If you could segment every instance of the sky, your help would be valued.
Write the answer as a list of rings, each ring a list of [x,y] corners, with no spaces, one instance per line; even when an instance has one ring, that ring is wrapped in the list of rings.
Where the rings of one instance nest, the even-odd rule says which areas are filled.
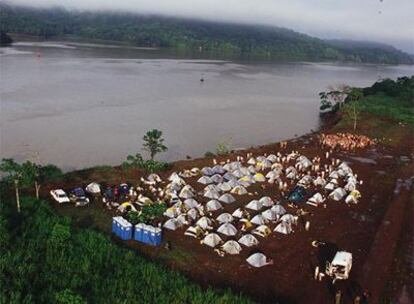
[[[61,6],[68,8],[87,10],[112,10],[134,12],[146,14],[157,14],[171,16],[193,18],[215,21],[222,21],[274,25],[288,28],[320,38],[339,39],[366,40],[387,43],[405,51],[414,54],[414,0],[122,0],[118,1],[110,0],[12,0],[10,3],[40,7]]]

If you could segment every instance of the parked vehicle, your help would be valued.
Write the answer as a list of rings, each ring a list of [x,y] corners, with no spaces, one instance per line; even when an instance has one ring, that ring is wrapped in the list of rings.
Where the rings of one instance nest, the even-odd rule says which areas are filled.
[[[315,269],[315,279],[321,281],[323,277],[327,276],[331,278],[334,284],[337,280],[345,280],[349,278],[350,273],[352,266],[352,254],[348,252],[344,251],[337,251],[332,260],[325,261],[325,269],[324,273],[318,265]]]
[[[61,189],[57,189],[55,190],[51,190],[50,193],[54,200],[58,202],[59,203],[69,203],[70,201],[70,200],[65,191]]]
[[[70,193],[69,197],[71,202],[75,203],[75,206],[84,206],[88,204],[89,204],[89,198],[86,197],[85,191],[81,188],[74,188]]]

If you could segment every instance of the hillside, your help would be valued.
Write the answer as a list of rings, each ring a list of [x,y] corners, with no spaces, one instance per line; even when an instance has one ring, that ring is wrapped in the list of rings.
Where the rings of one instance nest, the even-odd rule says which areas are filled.
[[[61,8],[45,9],[38,9],[8,5],[0,2],[0,15],[1,29],[9,33],[29,34],[51,39],[70,37],[74,38],[119,41],[138,46],[167,47],[188,52],[203,52],[220,58],[225,57],[253,59],[284,60],[327,61],[343,61],[394,64],[413,63],[413,58],[407,54],[387,45],[373,44],[355,44],[326,41],[295,32],[291,30],[276,27],[221,23],[154,16],[147,16],[123,13],[105,12],[94,13],[90,12],[70,11]]]

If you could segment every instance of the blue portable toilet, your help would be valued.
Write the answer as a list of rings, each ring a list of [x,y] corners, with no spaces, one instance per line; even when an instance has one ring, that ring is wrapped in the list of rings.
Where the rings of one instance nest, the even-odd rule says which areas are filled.
[[[133,235],[133,229],[132,224],[128,222],[128,221],[123,218],[122,217],[121,226],[122,231],[121,234],[121,239],[125,240],[129,240],[132,239]]]
[[[120,237],[121,231],[121,227],[120,220],[124,219],[123,218],[119,216],[112,218],[112,232],[119,237]]]
[[[142,242],[143,240],[143,232],[145,228],[146,225],[142,223],[140,223],[136,225],[135,224],[134,240]]]
[[[149,244],[150,242],[150,227],[152,226],[146,225],[145,226],[143,230],[143,235],[142,242],[146,244]]]
[[[152,227],[151,225],[150,234],[150,244],[156,246],[161,244],[162,236],[162,232],[161,228],[157,227]]]

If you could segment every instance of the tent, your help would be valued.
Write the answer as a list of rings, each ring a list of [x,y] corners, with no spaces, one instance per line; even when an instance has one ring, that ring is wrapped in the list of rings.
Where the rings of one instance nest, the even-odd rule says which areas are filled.
[[[251,165],[255,165],[256,164],[256,160],[252,157],[247,161],[247,164]]]
[[[238,178],[231,173],[228,172],[224,174],[223,177],[224,179],[228,181],[232,180],[236,180]]]
[[[161,177],[157,174],[155,173],[151,173],[147,178],[148,181],[152,182],[156,182],[158,183],[162,181]]]
[[[259,215],[254,216],[251,220],[250,222],[259,226],[262,225],[266,224],[266,220],[267,221],[261,214],[257,214]]]
[[[339,175],[337,171],[335,170],[331,172],[329,176],[330,179],[338,179],[339,177]]]
[[[180,191],[179,196],[179,197],[185,199],[189,199],[193,197],[194,195],[192,191],[187,188],[184,188]]]
[[[235,210],[232,214],[232,216],[238,218],[242,218],[243,216],[243,212],[241,208],[239,208]]]
[[[361,198],[361,195],[359,191],[358,190],[354,190],[346,197],[345,202],[348,204],[352,203],[357,204],[359,199]]]
[[[193,174],[190,170],[184,170],[184,171],[179,173],[179,176],[185,178],[189,178],[193,176],[194,176],[194,172]]]
[[[263,218],[269,221],[276,221],[279,217],[277,213],[273,211],[271,210],[273,209],[269,209],[262,212],[262,214]]]
[[[237,180],[238,179],[233,179],[231,180],[230,180],[226,183],[230,186],[232,187],[230,188],[234,188],[238,186],[239,186],[239,184]]]
[[[230,186],[228,182],[223,182],[225,183],[221,183],[216,186],[221,190],[219,191],[226,192],[231,191],[232,187]]]
[[[325,198],[319,193],[315,193],[311,198],[310,197],[306,203],[313,206],[317,206],[321,204],[325,201]]]
[[[208,190],[204,193],[204,197],[206,197],[212,199],[217,199],[221,196],[220,195],[217,191],[213,190]]]
[[[217,246],[218,245],[223,242],[219,235],[215,233],[211,233],[204,237],[203,241],[202,239],[202,244],[204,244],[213,248]]]
[[[222,206],[217,200],[213,199],[208,202],[207,201],[206,207],[207,211],[212,212],[216,211],[223,208]]]
[[[262,237],[266,237],[271,234],[272,231],[271,230],[268,226],[264,225],[262,225],[254,229],[252,233],[258,235]]]
[[[100,194],[101,192],[100,185],[97,183],[93,182],[89,184],[85,187],[86,192],[93,194]]]
[[[347,183],[344,187],[345,190],[351,192],[355,190],[356,190],[356,184],[351,181]]]
[[[197,207],[198,203],[195,199],[191,198],[190,199],[186,199],[184,202],[185,205],[189,208],[193,208]]]
[[[201,169],[201,172],[203,175],[210,176],[214,175],[214,170],[212,168],[208,167],[205,167]]]
[[[347,193],[346,192],[343,188],[339,187],[337,188],[329,194],[329,197],[332,199],[336,201],[340,201]]]
[[[271,167],[272,170],[276,172],[282,172],[283,168],[283,165],[280,163],[274,163]]]
[[[236,178],[240,178],[244,176],[245,174],[241,169],[237,169],[232,172],[232,173]]]
[[[217,230],[217,232],[228,236],[233,236],[237,234],[237,229],[230,223],[223,223]]]
[[[252,266],[255,267],[261,267],[272,264],[272,262],[271,261],[267,261],[267,257],[264,254],[260,253],[255,253],[251,255],[245,260]]]
[[[268,196],[265,196],[263,197],[258,201],[265,207],[270,207],[274,205],[274,201]]]
[[[209,190],[214,190],[212,191],[220,192],[221,190],[217,185],[213,184],[208,184],[210,185],[207,185],[204,189],[205,192]]]
[[[256,200],[253,200],[249,202],[246,206],[246,208],[253,210],[260,210],[263,206],[263,205],[260,201]]]
[[[202,238],[200,237],[204,234],[204,230],[198,226],[192,227],[194,226],[190,226],[185,232],[184,235],[189,236],[196,238]]]
[[[274,171],[269,171],[266,175],[265,177],[269,179],[276,179],[281,175],[278,172]]]
[[[175,230],[183,225],[178,221],[175,219],[170,219],[168,220],[164,223],[163,227],[170,230]]]
[[[168,179],[170,181],[173,183],[180,185],[184,185],[187,183],[175,172],[173,173],[172,173]]]
[[[277,204],[270,209],[271,210],[277,214],[279,216],[280,216],[286,213],[286,209],[281,205],[279,204]]]
[[[312,183],[313,179],[310,175],[306,175],[304,176],[299,180],[298,184],[306,186],[310,185]]]
[[[247,194],[247,192],[246,188],[240,185],[236,186],[231,190],[231,193],[239,195],[243,195]]]
[[[211,227],[212,221],[208,217],[205,216],[201,218],[196,222],[196,225],[200,227],[205,230],[209,230],[213,228]]]
[[[197,209],[193,208],[188,211],[187,212],[187,216],[192,219],[195,220],[196,220],[198,216],[198,212]]]
[[[276,232],[283,234],[289,234],[293,232],[293,230],[291,226],[292,225],[287,222],[283,221],[279,223],[274,230]]]
[[[326,181],[323,177],[319,176],[313,181],[313,182],[315,186],[322,186],[322,187],[326,185]]]
[[[229,223],[233,221],[234,219],[232,215],[228,213],[223,213],[219,215],[216,219],[220,224],[225,223]]]
[[[227,171],[222,167],[224,166],[219,165],[215,165],[212,169],[215,174],[223,174]]]
[[[298,217],[291,214],[287,214],[287,213],[285,214],[280,217],[280,221],[285,222],[289,224],[296,224],[298,219]]]
[[[235,202],[235,198],[230,194],[226,193],[226,194],[221,195],[218,200],[222,202],[227,204],[231,204],[231,203]]]
[[[254,180],[258,182],[265,182],[266,180],[265,176],[261,173],[256,173],[254,176]]]
[[[240,253],[242,249],[240,245],[236,241],[232,240],[227,241],[223,246],[222,244],[222,250],[229,254],[234,255],[235,255]]]
[[[267,156],[267,160],[268,160],[273,163],[275,163],[277,160],[277,156],[273,154],[271,154]]]
[[[163,214],[165,216],[170,218],[174,218],[180,214],[181,213],[178,209],[174,207],[171,207],[167,209]]]
[[[223,177],[221,175],[217,174],[216,174],[212,176],[211,179],[214,183],[219,183],[223,182]]]
[[[182,214],[180,215],[175,219],[179,222],[180,226],[187,225],[188,225],[188,223],[187,218],[185,214]]]
[[[210,177],[206,176],[204,176],[200,177],[197,181],[198,183],[205,184],[205,185],[213,183],[212,179]]]
[[[239,243],[248,247],[254,246],[259,244],[259,242],[256,237],[251,234],[244,234],[238,241]]]

